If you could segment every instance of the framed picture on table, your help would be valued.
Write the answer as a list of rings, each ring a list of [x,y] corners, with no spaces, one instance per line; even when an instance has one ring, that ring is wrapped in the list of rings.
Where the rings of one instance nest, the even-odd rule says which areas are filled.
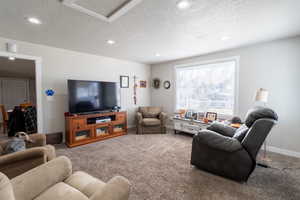
[[[202,121],[205,116],[205,113],[203,112],[198,112],[197,115],[197,119],[198,121]]]
[[[206,119],[209,121],[213,121],[217,120],[217,113],[213,112],[206,112]]]
[[[189,110],[187,110],[185,114],[185,118],[189,119],[193,119],[193,111]]]

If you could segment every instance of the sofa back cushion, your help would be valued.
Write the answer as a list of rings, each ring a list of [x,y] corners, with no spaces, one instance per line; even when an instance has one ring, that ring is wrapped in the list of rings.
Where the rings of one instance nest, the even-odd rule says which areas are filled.
[[[143,118],[158,118],[159,114],[160,114],[162,109],[160,108],[162,107],[140,107],[139,110],[139,112],[141,112],[143,116]]]

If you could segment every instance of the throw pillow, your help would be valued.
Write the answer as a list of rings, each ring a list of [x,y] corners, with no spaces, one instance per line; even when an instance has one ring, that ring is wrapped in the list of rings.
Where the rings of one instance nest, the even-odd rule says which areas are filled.
[[[242,142],[242,141],[246,135],[249,129],[246,125],[242,125],[241,127],[237,129],[233,137],[234,138],[241,142]]]
[[[26,142],[32,143],[33,142],[28,135],[24,132],[18,132],[12,140],[8,141],[4,151],[4,154],[14,153],[15,152],[22,151],[26,149]]]
[[[4,154],[14,153],[15,152],[22,151],[26,149],[26,145],[24,139],[20,138],[13,138],[12,140],[8,141],[8,142],[5,149]]]

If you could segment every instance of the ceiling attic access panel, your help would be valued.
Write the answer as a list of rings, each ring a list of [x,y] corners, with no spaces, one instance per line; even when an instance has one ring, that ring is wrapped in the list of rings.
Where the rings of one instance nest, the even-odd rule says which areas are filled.
[[[108,22],[112,22],[120,17],[124,15],[140,3],[143,1],[141,0],[100,0],[102,1],[96,0],[62,0],[63,4],[75,10],[88,15],[99,19]]]

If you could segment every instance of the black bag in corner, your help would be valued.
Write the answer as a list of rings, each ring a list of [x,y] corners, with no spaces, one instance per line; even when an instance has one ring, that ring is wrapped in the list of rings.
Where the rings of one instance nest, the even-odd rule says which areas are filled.
[[[11,137],[15,136],[16,133],[22,131],[26,131],[25,126],[25,120],[24,115],[21,109],[21,107],[17,106],[16,106],[13,111],[10,115],[9,117],[8,128],[8,136]]]

